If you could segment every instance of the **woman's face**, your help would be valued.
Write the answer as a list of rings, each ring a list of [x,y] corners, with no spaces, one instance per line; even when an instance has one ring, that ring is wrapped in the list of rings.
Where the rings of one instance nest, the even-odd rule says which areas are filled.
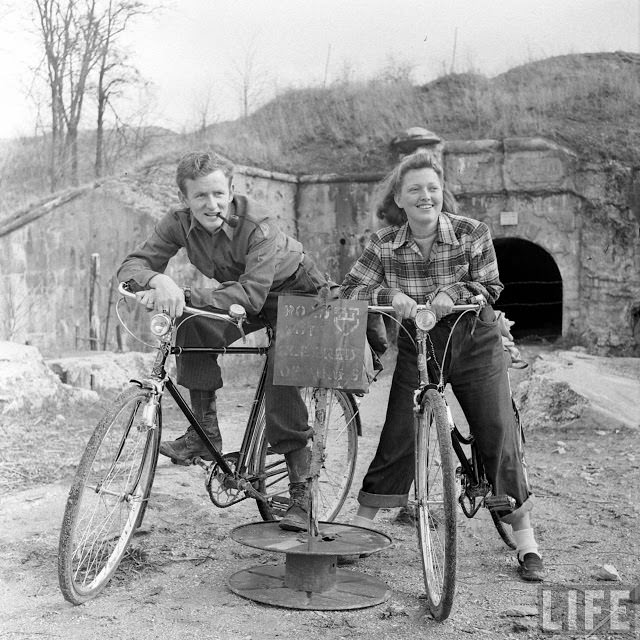
[[[417,226],[427,226],[436,221],[442,209],[443,197],[442,186],[437,174],[431,167],[406,171],[399,192],[393,196],[396,204],[405,211],[410,225]]]

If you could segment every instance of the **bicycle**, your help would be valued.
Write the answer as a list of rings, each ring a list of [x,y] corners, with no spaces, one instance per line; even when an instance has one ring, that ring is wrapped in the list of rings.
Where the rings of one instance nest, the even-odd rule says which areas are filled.
[[[215,506],[225,508],[249,498],[255,500],[261,517],[266,521],[279,519],[289,506],[287,469],[283,456],[272,451],[266,439],[264,393],[266,373],[266,357],[256,389],[240,450],[224,454],[211,442],[164,367],[171,354],[192,352],[224,354],[253,354],[266,356],[274,332],[267,328],[268,346],[233,346],[217,349],[188,349],[175,346],[176,323],[166,313],[152,315],[149,328],[159,341],[153,367],[147,378],[135,381],[118,396],[96,427],[82,455],[68,496],[59,540],[58,569],[59,584],[64,598],[74,604],[81,604],[95,597],[107,586],[125,555],[135,532],[141,525],[149,502],[157,464],[162,427],[162,401],[166,390],[202,439],[214,459],[211,463],[198,458],[192,462],[204,468],[206,491]],[[343,505],[353,481],[361,423],[355,396],[340,390],[324,390],[319,394],[312,388],[301,390],[312,424],[323,417],[323,445],[325,451],[314,490],[314,514],[325,521],[333,522]],[[187,319],[196,315],[235,324],[243,336],[244,308],[233,304],[227,315],[186,307]],[[118,305],[127,297],[136,298],[122,283]],[[119,321],[127,328],[118,311]]]
[[[516,550],[516,545],[510,532],[500,520],[496,512],[507,507],[503,498],[492,495],[492,488],[487,479],[478,446],[472,435],[464,436],[455,424],[445,396],[445,385],[442,378],[435,383],[430,381],[427,365],[429,356],[427,347],[429,331],[437,324],[436,316],[427,305],[420,305],[415,319],[419,380],[419,385],[414,394],[415,446],[415,474],[414,481],[416,525],[428,607],[434,620],[441,621],[449,616],[455,595],[457,538],[456,501],[460,504],[465,517],[472,519],[483,505],[488,508],[495,526],[501,538],[509,548]],[[486,302],[482,296],[477,296],[474,304],[454,305],[452,312],[460,314],[451,330],[452,334],[462,315],[471,312],[480,313]],[[515,424],[519,437],[521,455],[524,436],[519,414],[515,403],[512,398]],[[369,311],[387,314],[394,311],[392,307],[370,306]],[[463,445],[470,447],[470,455],[466,455]],[[454,452],[460,466],[455,466]],[[460,486],[456,491],[456,480]]]

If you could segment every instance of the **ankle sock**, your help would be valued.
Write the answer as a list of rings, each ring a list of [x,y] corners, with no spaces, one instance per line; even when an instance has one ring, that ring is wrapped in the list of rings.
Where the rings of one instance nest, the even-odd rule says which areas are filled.
[[[358,515],[354,515],[350,523],[350,524],[370,529],[374,529],[374,520]]]
[[[512,532],[517,547],[516,551],[518,559],[522,559],[527,553],[533,553],[541,557],[540,553],[538,551],[538,546],[534,534],[533,528],[526,528],[528,529],[516,530]]]

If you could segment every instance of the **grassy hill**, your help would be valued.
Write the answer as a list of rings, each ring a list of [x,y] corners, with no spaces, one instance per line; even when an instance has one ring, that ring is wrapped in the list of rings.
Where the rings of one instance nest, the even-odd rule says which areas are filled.
[[[388,150],[389,141],[401,130],[413,126],[424,126],[446,139],[475,139],[541,135],[573,148],[584,160],[615,160],[637,167],[640,163],[640,55],[618,52],[558,56],[519,66],[491,79],[475,73],[448,74],[420,87],[406,80],[390,78],[388,73],[367,82],[338,83],[328,87],[291,90],[280,95],[247,118],[213,125],[203,132],[181,135],[152,128],[132,130],[128,140],[113,139],[111,170],[115,173],[134,171],[136,165],[153,163],[155,158],[172,162],[187,148],[213,147],[236,161],[273,170],[302,173],[381,171],[394,162]],[[0,217],[41,197],[48,192],[46,140],[30,138],[0,144]],[[85,133],[81,139],[82,179],[91,180],[93,134]]]
[[[618,52],[559,56],[519,66],[493,78],[471,73],[446,75],[423,86],[414,86],[406,81],[375,80],[363,83],[291,91],[270,102],[246,119],[212,126],[207,132],[206,141],[239,161],[292,172],[319,172],[380,170],[390,163],[386,145],[398,131],[411,126],[424,126],[446,139],[474,139],[540,135],[569,146],[587,160],[614,159],[632,165],[640,164],[640,55]]]

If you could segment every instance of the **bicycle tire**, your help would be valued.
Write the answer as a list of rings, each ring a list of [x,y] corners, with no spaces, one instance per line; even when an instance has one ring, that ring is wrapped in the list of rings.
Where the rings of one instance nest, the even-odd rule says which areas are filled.
[[[352,485],[357,457],[360,417],[355,401],[351,395],[340,390],[328,389],[327,394],[327,426],[325,448],[326,455],[318,483],[318,510],[319,520],[330,522],[336,518],[344,503]],[[259,478],[257,486],[259,492],[269,494],[267,500],[257,500],[257,505],[262,518],[266,521],[276,520],[283,516],[289,505],[288,478],[284,456],[271,451],[266,439],[264,401],[263,397],[258,415],[260,439],[255,471]],[[301,394],[308,411],[310,425],[314,420],[313,388],[302,388]]]
[[[510,530],[510,526],[506,525],[498,517],[494,511],[490,511],[493,523],[500,537],[503,541],[510,549],[515,550],[517,546]]]
[[[135,530],[141,525],[149,498],[156,468],[161,427],[161,404],[156,404],[150,427],[142,417],[151,393],[137,386],[125,390],[115,400],[113,406],[98,423],[83,453],[68,496],[60,535],[58,558],[58,576],[60,588],[65,599],[77,605],[96,597],[108,584],[126,553]]]
[[[490,511],[494,525],[500,537],[509,548],[513,550],[517,549],[516,543],[511,531],[511,527],[502,522],[494,512]],[[518,441],[518,451],[522,464],[526,470],[526,465],[524,455],[524,445],[525,439],[519,411],[513,397],[511,399],[514,415],[514,423],[516,430]]]
[[[455,471],[449,424],[444,400],[435,389],[428,389],[423,396],[420,408],[415,415],[415,435],[416,439],[415,470],[416,524],[428,607],[434,619],[440,622],[449,616],[454,599],[456,576],[456,553],[457,547]]]

